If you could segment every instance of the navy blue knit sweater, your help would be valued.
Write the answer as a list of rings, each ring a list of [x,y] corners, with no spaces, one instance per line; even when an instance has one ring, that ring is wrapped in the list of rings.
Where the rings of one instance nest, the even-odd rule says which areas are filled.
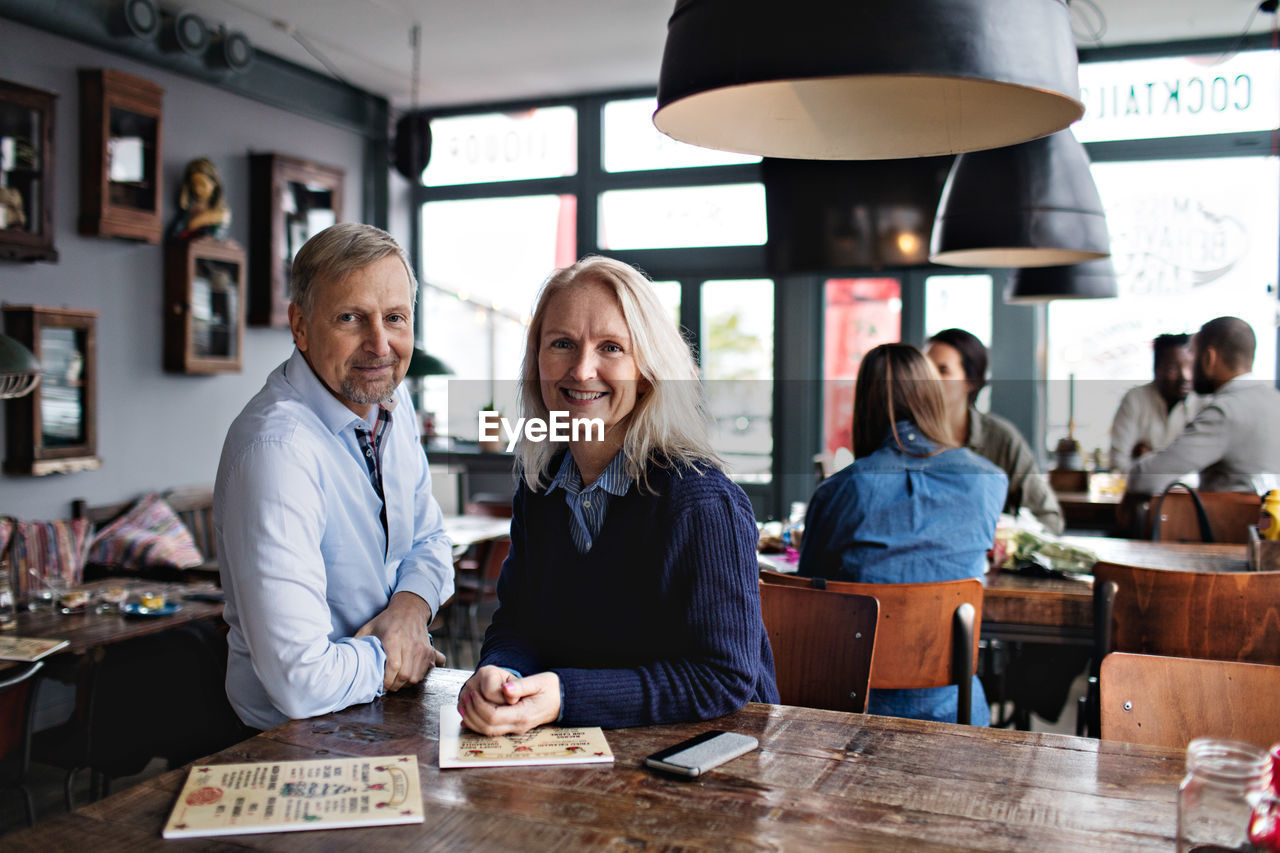
[[[749,502],[742,490],[716,469],[702,473],[649,466],[649,494],[634,484],[624,496],[612,498],[604,525],[588,554],[578,554],[569,534],[570,514],[562,492],[534,493],[521,481],[514,502],[511,551],[498,584],[500,606],[487,633],[479,664],[509,667],[525,675],[551,670],[559,676],[563,691],[562,724],[613,728],[714,718],[736,710],[749,701],[778,702],[772,656],[759,605],[755,523]]]

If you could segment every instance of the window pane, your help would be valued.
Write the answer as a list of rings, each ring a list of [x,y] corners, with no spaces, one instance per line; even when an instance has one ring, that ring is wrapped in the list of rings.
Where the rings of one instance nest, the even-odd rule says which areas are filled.
[[[771,481],[772,449],[772,390],[774,338],[773,281],[763,280],[708,281],[701,288],[702,329],[701,333],[702,371],[710,410],[714,420],[712,443],[725,459],[732,477],[739,482],[766,483]]]
[[[1225,315],[1239,316],[1252,326],[1258,341],[1253,371],[1262,379],[1276,378],[1276,278],[1279,261],[1276,235],[1280,230],[1280,205],[1274,192],[1259,192],[1258,187],[1275,187],[1280,179],[1280,159],[1269,157],[1094,164],[1092,170],[1106,210],[1120,295],[1113,300],[1051,301],[1048,312],[1048,374],[1050,381],[1047,442],[1051,448],[1067,431],[1070,393],[1065,378],[1075,375],[1075,435],[1085,451],[1108,447],[1108,430],[1120,398],[1128,388],[1152,380],[1151,341],[1159,333],[1195,332],[1206,320]]]
[[[767,239],[765,192],[762,184],[734,184],[700,187],[617,190],[601,193],[599,201],[599,245],[605,249],[675,248],[717,246],[763,245]]]
[[[657,106],[656,98],[639,98],[608,102],[603,109],[603,163],[606,171],[613,172],[753,163],[761,162],[762,157],[713,150],[691,145],[677,141],[658,131],[651,121]]]
[[[682,284],[677,281],[656,281],[652,283],[660,301],[667,307],[669,315],[676,326],[680,328],[681,300]]]
[[[865,353],[879,344],[898,341],[901,335],[901,284],[897,278],[864,278],[860,279],[832,279],[825,282],[823,396],[824,452],[833,456],[841,448],[852,450],[851,438],[854,388],[858,368]]]
[[[971,333],[989,348],[992,343],[992,301],[993,281],[991,275],[982,274],[978,275],[932,275],[927,277],[925,283],[925,339],[944,329],[959,328]]]
[[[509,113],[494,113],[438,118],[430,121],[432,137],[431,158],[422,179],[427,186],[438,186],[512,180],[568,176],[577,173],[576,109],[568,106],[556,106]]]
[[[1280,54],[1273,50],[1236,53],[1226,57],[1215,55],[1083,63],[1079,67],[1081,97],[1087,109],[1084,116],[1072,129],[1080,141],[1160,138],[1275,129],[1280,123]]]
[[[492,363],[488,311],[481,306],[465,303],[453,295],[425,287],[419,314],[422,323],[426,351],[439,358],[454,371],[452,375],[426,377],[424,385],[424,411],[434,412],[438,433],[469,439],[476,438],[477,424],[476,412],[490,400],[489,388]]]
[[[539,285],[553,269],[573,263],[576,250],[576,197],[544,195],[433,202],[423,205],[422,228],[422,278],[425,283],[457,293],[467,299],[495,306],[521,318],[529,313]]]

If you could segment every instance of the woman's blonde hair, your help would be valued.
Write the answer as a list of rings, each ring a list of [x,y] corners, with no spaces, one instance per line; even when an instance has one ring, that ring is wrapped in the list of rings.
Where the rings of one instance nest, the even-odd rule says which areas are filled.
[[[709,416],[692,353],[646,276],[629,265],[606,257],[592,255],[554,273],[542,284],[528,332],[521,374],[520,415],[526,418],[549,419],[550,413],[542,398],[538,362],[541,335],[552,298],[562,292],[598,284],[608,288],[617,299],[631,339],[631,349],[637,368],[649,388],[638,394],[634,409],[624,418],[625,434],[623,445],[626,473],[643,488],[647,488],[646,466],[652,462],[661,466],[724,467],[708,438]],[[517,445],[518,466],[529,487],[538,491],[555,476],[549,467],[561,446],[549,441],[531,442],[522,436]]]
[[[909,421],[939,448],[928,455],[958,446],[953,439],[946,413],[940,378],[932,364],[916,347],[901,342],[878,345],[865,355],[859,367],[856,381],[852,432],[853,450],[856,458],[862,458],[877,451],[889,432],[900,450],[907,452],[895,424],[903,420]]]

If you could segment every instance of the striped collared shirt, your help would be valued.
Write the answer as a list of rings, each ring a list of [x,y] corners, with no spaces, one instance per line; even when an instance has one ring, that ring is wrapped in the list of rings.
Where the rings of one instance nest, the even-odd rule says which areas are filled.
[[[368,468],[371,480],[380,497],[383,495],[381,466],[382,458],[382,437],[389,429],[396,401],[394,397],[378,405],[375,420],[370,430],[367,419],[355,429]]]
[[[558,472],[548,487],[548,494],[557,487],[564,489],[566,502],[571,512],[570,534],[579,553],[588,553],[603,527],[607,510],[612,497],[625,495],[632,483],[632,478],[626,474],[624,453],[619,452],[595,481],[591,485],[584,488],[581,475],[571,453],[566,452]]]

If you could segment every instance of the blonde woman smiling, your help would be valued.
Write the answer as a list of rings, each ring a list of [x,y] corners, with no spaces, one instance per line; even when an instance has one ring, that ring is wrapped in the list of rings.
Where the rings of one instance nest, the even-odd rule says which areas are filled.
[[[469,728],[486,735],[518,733],[548,722],[611,728],[713,718],[736,710],[749,701],[777,702],[772,656],[760,615],[755,521],[746,494],[725,475],[708,439],[706,409],[691,353],[646,278],[626,264],[602,257],[589,257],[552,275],[542,289],[529,331],[522,374],[522,416],[548,420],[552,411],[568,411],[573,419],[600,419],[605,427],[602,441],[592,429],[570,443],[536,442],[522,436],[518,445],[520,482],[514,499],[510,554],[498,584],[500,604],[484,641],[479,667],[460,692],[459,710]]]

